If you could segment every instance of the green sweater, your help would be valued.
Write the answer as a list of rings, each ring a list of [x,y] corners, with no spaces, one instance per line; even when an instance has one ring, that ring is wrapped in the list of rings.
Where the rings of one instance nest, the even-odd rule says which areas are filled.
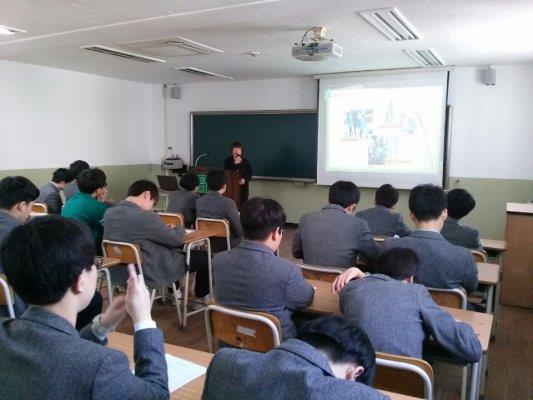
[[[79,192],[68,200],[62,210],[61,215],[64,217],[73,219],[81,222],[87,225],[90,229],[95,239],[97,246],[101,242],[103,234],[103,226],[102,221],[105,212],[109,206],[105,203],[100,202],[88,194]]]

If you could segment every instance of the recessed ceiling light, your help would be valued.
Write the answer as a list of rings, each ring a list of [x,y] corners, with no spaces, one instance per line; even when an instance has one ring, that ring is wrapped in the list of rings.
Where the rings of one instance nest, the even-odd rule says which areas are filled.
[[[0,26],[0,35],[13,35],[17,33],[26,33],[26,31],[24,30],[13,28],[1,25]]]

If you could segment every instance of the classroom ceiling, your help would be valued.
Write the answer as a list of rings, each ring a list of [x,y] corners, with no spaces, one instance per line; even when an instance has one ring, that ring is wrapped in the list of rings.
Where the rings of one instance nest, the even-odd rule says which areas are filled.
[[[22,29],[28,32],[7,36],[0,35],[0,59],[10,60],[150,83],[181,83],[218,81],[223,78],[203,77],[176,70],[176,67],[193,67],[241,80],[308,76],[316,74],[363,70],[402,68],[419,66],[402,50],[433,48],[447,65],[480,65],[533,62],[533,0],[224,0],[0,0],[0,25]],[[323,26],[328,29],[327,36],[343,47],[345,57],[319,62],[303,62],[291,58],[291,47],[311,26]],[[421,40],[404,42],[389,41],[356,12],[383,7],[397,7],[422,36]],[[172,49],[138,50],[125,43],[158,39],[173,39],[179,36],[221,50],[212,54],[172,55]],[[101,45],[163,59],[167,62],[149,64],[84,50],[80,46]],[[249,52],[260,52],[257,57],[250,57]]]

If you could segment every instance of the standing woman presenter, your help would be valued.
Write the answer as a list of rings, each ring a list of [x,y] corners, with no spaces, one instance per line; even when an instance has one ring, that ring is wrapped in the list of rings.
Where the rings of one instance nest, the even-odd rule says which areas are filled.
[[[226,158],[224,164],[224,169],[227,170],[236,171],[240,172],[241,176],[239,183],[241,186],[241,206],[247,201],[249,194],[249,183],[252,177],[252,169],[251,165],[247,159],[243,157],[243,153],[244,147],[242,143],[238,142],[233,142],[231,149],[232,155]]]

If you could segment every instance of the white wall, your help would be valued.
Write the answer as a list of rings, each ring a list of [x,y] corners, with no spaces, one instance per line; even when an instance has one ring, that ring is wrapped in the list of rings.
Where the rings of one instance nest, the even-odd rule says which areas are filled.
[[[479,78],[482,68],[458,67],[451,73],[449,97],[449,103],[454,106],[450,175],[454,177],[517,179],[533,179],[533,88],[533,65],[515,66],[497,66],[497,84],[491,88],[483,84]],[[190,143],[190,127],[189,112],[194,111],[300,109],[316,109],[317,93],[317,82],[309,78],[239,82],[182,85],[182,99],[167,101],[167,124],[169,143],[184,160],[189,161]]]
[[[173,151],[179,154],[181,158],[187,162],[190,162],[190,111],[222,111],[306,109],[316,109],[317,95],[317,82],[310,78],[304,79],[284,79],[257,81],[247,81],[181,85],[181,99],[173,100],[167,99],[167,118],[168,140],[169,145],[173,146]]]
[[[451,176],[464,177],[507,179],[533,179],[533,65],[508,65],[504,66],[496,66],[497,77],[495,86],[487,86],[482,83],[482,68],[458,68],[452,72],[449,94],[449,102],[454,108],[452,129]]]
[[[159,163],[162,151],[158,144],[163,136],[164,116],[163,99],[160,85],[151,85],[62,70],[0,60],[0,170],[13,169],[46,168],[67,165],[75,159],[84,159],[95,165],[114,165]]]

